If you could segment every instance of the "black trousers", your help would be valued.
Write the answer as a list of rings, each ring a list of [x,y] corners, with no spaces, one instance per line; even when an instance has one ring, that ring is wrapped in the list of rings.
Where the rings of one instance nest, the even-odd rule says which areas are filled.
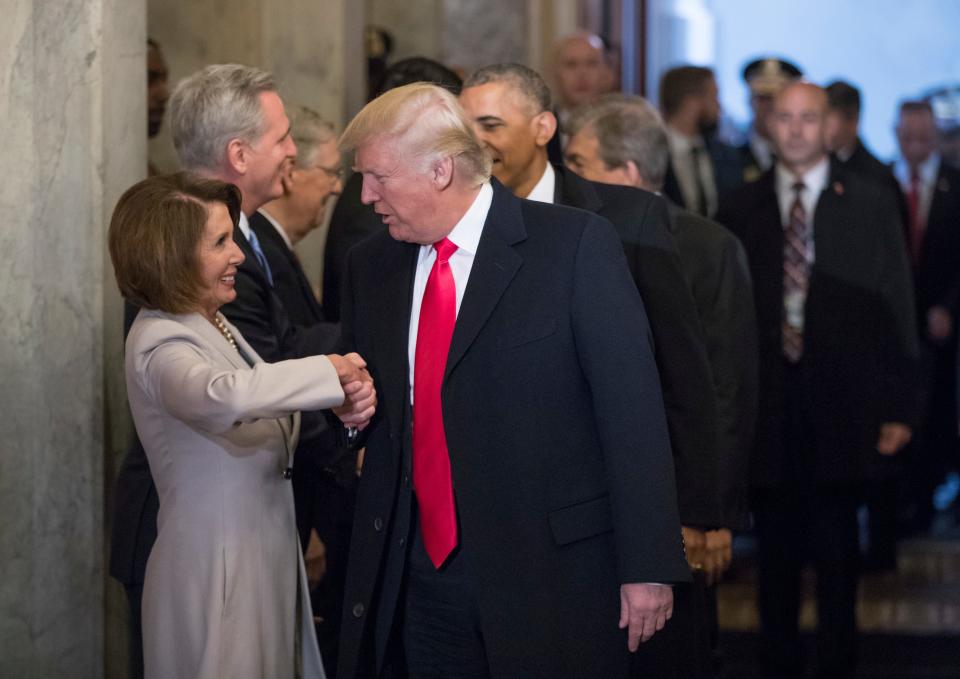
[[[130,608],[130,626],[129,663],[128,667],[129,679],[143,679],[144,673],[141,604],[143,591],[143,583],[129,585],[124,585]]]
[[[777,487],[752,490],[752,501],[758,545],[758,599],[761,627],[761,661],[769,677],[801,677],[804,668],[799,630],[802,567],[809,561],[814,565],[817,583],[817,675],[821,677],[853,678],[857,659],[856,603],[859,568],[857,509],[860,499],[859,487],[854,484],[826,483],[818,481],[814,470],[809,421],[804,415],[799,368],[791,366],[787,369],[784,440],[785,447],[783,483]]]
[[[414,513],[413,539],[408,559],[403,621],[403,644],[410,679],[488,679],[490,675],[483,639],[474,578],[471,572],[468,556],[459,545],[440,569],[436,569],[426,553],[418,521]]]

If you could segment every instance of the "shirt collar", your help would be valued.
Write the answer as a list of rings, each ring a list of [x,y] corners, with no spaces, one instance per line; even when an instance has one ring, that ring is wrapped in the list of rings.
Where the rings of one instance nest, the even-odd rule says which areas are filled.
[[[668,125],[666,129],[670,146],[674,151],[681,154],[689,151],[695,147],[704,147],[702,140],[699,136],[689,136],[680,132]]]
[[[258,212],[271,223],[291,251],[293,250],[293,245],[288,235],[285,230],[279,222],[262,207]]]
[[[250,239],[250,227],[248,219],[246,215],[241,210],[238,225],[245,238],[249,241]]]
[[[555,173],[551,163],[547,162],[544,172],[540,179],[526,198],[529,200],[552,204],[555,200]]]
[[[818,196],[826,186],[829,178],[829,172],[830,166],[828,158],[823,158],[820,162],[799,177],[790,172],[779,163],[775,165],[775,169],[778,192],[792,191],[793,184],[797,181],[802,181],[807,191],[813,196]]]
[[[922,184],[927,185],[934,183],[938,174],[940,162],[940,154],[934,151],[919,167],[919,177]],[[901,155],[894,164],[894,173],[899,182],[904,186],[910,186],[911,180],[909,166],[904,158]]]
[[[447,239],[454,243],[459,250],[475,255],[483,229],[493,199],[493,189],[489,182],[485,182],[482,186],[471,206],[461,218],[448,235]]]

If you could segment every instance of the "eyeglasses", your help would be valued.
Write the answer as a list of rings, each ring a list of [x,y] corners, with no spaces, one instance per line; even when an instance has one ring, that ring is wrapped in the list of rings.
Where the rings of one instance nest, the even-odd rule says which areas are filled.
[[[345,169],[342,165],[338,165],[331,167],[327,167],[320,165],[316,165],[315,167],[323,171],[330,179],[343,181],[345,174]]]

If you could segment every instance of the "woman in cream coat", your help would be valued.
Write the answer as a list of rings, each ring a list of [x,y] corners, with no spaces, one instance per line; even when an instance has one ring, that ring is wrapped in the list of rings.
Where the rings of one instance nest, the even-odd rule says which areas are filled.
[[[179,174],[148,179],[131,188],[119,201],[110,228],[110,249],[121,293],[142,308],[126,342],[126,377],[129,402],[159,495],[158,537],[148,560],[143,598],[144,663],[147,678],[206,677],[254,678],[323,677],[296,528],[290,477],[301,411],[335,407],[345,423],[362,427],[372,414],[375,395],[360,357],[318,356],[267,365],[216,309],[235,298],[233,275],[244,256],[231,238],[240,207],[239,193],[230,185]]]

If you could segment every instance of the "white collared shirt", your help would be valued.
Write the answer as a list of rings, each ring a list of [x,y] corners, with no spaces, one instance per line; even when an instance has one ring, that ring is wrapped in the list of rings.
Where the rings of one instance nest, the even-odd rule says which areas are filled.
[[[751,127],[748,138],[748,145],[761,170],[765,172],[773,165],[774,155],[771,143],[767,140],[763,138]]]
[[[941,159],[939,153],[934,152],[918,167],[919,189],[919,214],[921,223],[926,224],[939,172]],[[894,165],[894,173],[900,185],[905,196],[909,195],[911,188],[911,175],[909,166],[905,159],[899,157]]]
[[[811,265],[814,261],[814,219],[816,206],[821,193],[826,187],[829,180],[829,158],[824,159],[799,178],[784,168],[782,164],[777,164],[775,170],[776,191],[781,218],[781,226],[789,223],[790,213],[795,197],[793,186],[798,180],[803,182],[805,187],[801,195],[801,202],[804,208],[810,236],[808,240],[808,261]]]
[[[288,235],[280,223],[264,209],[262,207],[258,212],[272,225],[283,240],[290,251],[294,250],[293,245]]]
[[[450,258],[449,262],[456,286],[456,313],[458,314],[467,285],[481,235],[492,201],[494,191],[489,183],[484,184],[470,207],[446,238],[457,245],[457,249]],[[413,297],[410,320],[408,350],[410,399],[413,403],[413,388],[416,346],[421,306],[428,278],[436,259],[436,251],[431,245],[421,245],[418,255],[414,282]]]
[[[686,207],[696,213],[698,191],[697,176],[704,192],[704,203],[708,215],[714,215],[717,209],[717,193],[713,165],[704,141],[701,136],[691,137],[681,133],[670,126],[666,126],[670,151],[670,160]],[[700,150],[695,168],[692,150],[698,146]]]
[[[555,202],[555,172],[551,164],[547,162],[544,172],[538,182],[525,199],[552,204]]]
[[[245,238],[249,241],[250,239],[250,228],[249,221],[246,215],[241,211],[240,213],[238,226]]]

